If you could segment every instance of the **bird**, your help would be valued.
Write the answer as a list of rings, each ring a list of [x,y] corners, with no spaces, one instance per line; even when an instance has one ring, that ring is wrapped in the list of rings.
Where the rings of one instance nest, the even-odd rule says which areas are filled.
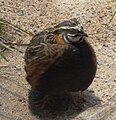
[[[46,96],[61,94],[65,92],[74,92],[83,91],[87,89],[91,84],[95,76],[97,68],[97,60],[96,55],[93,48],[90,44],[87,39],[88,37],[87,33],[84,32],[84,29],[82,25],[77,19],[78,18],[73,18],[69,20],[65,20],[57,25],[53,27],[45,29],[34,36],[26,49],[24,59],[25,59],[25,63],[26,79],[31,86],[31,89],[40,91],[44,96],[46,99]]]

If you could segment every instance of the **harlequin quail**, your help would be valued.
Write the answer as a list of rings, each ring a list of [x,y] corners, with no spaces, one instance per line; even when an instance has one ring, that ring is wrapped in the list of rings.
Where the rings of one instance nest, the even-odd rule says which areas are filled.
[[[88,42],[87,40],[87,36],[88,36],[84,31],[82,25],[78,22],[76,18],[75,18],[68,21],[65,21],[59,24],[53,28],[49,28],[35,35],[30,42],[30,43],[26,50],[25,55],[25,70],[27,75],[26,80],[28,81],[32,88],[41,91],[45,96],[50,95],[54,95],[62,93],[66,91],[68,92],[72,92],[83,91],[89,87],[89,86],[92,82],[95,76],[96,70],[97,69],[96,56],[92,47]]]

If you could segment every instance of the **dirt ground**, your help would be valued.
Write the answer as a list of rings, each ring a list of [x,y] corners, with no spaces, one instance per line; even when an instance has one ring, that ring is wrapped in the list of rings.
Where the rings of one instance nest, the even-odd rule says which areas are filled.
[[[78,111],[77,108],[71,109],[65,112],[58,114],[53,118],[50,116],[45,117],[46,113],[41,113],[37,114],[33,112],[33,106],[36,109],[40,109],[30,103],[32,102],[31,96],[31,92],[29,95],[30,88],[29,84],[25,81],[24,60],[24,54],[26,47],[17,46],[17,47],[21,52],[15,50],[12,52],[7,52],[6,55],[9,61],[9,63],[2,59],[0,59],[0,119],[3,120],[45,120],[49,119],[58,120],[58,119],[63,120],[74,120],[80,113],[84,111],[88,108],[95,105],[99,104],[103,104],[107,103],[112,96],[116,93],[116,35],[116,16],[110,21],[116,9],[116,2],[111,2],[111,0],[63,0],[21,0],[0,0],[0,6],[2,14],[2,17],[14,24],[31,33],[35,34],[44,29],[51,26],[55,25],[60,22],[72,18],[77,18],[82,23],[85,30],[89,36],[88,40],[92,45],[97,55],[98,67],[96,76],[92,84],[88,89],[89,90],[84,92],[84,96],[88,102],[81,105],[84,108],[80,111]],[[27,43],[31,40],[32,36],[25,34],[17,34],[17,32],[11,31],[10,34],[10,39],[15,42],[20,42]]]

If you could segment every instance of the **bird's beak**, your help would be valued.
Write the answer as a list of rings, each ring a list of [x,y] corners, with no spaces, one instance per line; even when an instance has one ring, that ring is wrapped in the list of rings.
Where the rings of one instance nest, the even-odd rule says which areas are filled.
[[[78,34],[74,36],[76,37],[79,36],[83,36],[87,37],[89,36],[85,33],[84,32],[80,33],[76,33]]]

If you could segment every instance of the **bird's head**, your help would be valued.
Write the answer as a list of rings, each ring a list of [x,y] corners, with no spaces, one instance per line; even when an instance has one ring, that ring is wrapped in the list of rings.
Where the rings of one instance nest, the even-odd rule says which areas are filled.
[[[78,22],[76,18],[74,18],[68,21],[65,21],[61,23],[60,23],[56,26],[54,28],[54,34],[55,34],[61,37],[63,41],[60,41],[61,43],[65,42],[63,43],[71,44],[75,44],[76,43],[77,44],[83,42],[84,39],[82,38],[87,37],[89,36],[84,32],[82,25]]]

